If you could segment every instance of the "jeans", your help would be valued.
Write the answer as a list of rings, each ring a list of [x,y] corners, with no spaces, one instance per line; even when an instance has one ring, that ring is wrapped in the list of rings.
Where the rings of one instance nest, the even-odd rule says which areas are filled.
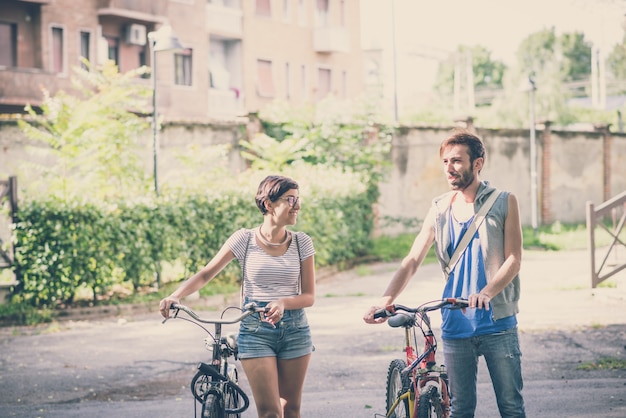
[[[525,413],[522,392],[521,354],[518,337],[517,328],[513,328],[508,330],[486,335],[461,339],[444,339],[444,358],[449,377],[451,397],[451,418],[469,418],[474,417],[476,405],[476,390],[478,358],[484,356],[491,378],[501,416],[511,418],[525,418]]]
[[[279,359],[294,359],[310,354],[315,350],[312,341],[310,329],[304,309],[285,310],[281,319],[275,326],[261,320],[260,314],[254,314],[247,317],[241,322],[238,336],[239,358],[244,359],[267,357],[275,357]],[[267,302],[254,301],[260,306],[265,306]]]

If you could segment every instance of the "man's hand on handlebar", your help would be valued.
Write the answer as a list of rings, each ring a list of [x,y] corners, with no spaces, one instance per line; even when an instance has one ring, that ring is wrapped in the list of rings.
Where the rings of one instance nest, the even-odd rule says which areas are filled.
[[[490,308],[490,304],[491,298],[484,290],[479,293],[475,294],[471,294],[468,298],[468,303],[470,308],[484,309],[488,312]]]
[[[387,319],[388,315],[381,315],[381,311],[382,312],[386,311],[384,307],[376,306],[371,306],[368,311],[364,314],[363,319],[365,323],[371,324],[375,324],[384,323]]]

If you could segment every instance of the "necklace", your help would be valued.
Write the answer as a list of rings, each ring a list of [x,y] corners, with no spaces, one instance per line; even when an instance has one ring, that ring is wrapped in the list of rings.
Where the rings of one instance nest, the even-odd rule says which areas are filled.
[[[279,243],[273,243],[266,239],[263,235],[261,230],[261,226],[259,226],[257,235],[264,244],[268,246],[275,247],[281,246],[285,244],[289,239],[289,234],[287,230],[285,233],[285,237],[283,241]]]

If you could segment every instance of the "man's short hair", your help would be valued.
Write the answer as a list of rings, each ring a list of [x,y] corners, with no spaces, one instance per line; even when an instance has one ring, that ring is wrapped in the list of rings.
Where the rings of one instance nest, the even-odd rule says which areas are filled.
[[[465,145],[468,147],[470,158],[470,162],[473,163],[477,158],[481,158],[485,159],[485,155],[486,153],[484,145],[481,139],[474,134],[466,130],[456,130],[447,138],[443,141],[440,147],[440,156],[442,156],[445,148],[454,145]]]

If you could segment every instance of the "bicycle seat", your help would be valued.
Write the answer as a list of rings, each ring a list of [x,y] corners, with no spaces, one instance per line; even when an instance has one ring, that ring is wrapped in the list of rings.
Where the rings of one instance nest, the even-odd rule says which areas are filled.
[[[390,317],[387,321],[390,327],[394,327],[395,328],[400,327],[404,327],[408,328],[414,326],[416,323],[416,313],[403,313],[397,312],[396,314]]]

